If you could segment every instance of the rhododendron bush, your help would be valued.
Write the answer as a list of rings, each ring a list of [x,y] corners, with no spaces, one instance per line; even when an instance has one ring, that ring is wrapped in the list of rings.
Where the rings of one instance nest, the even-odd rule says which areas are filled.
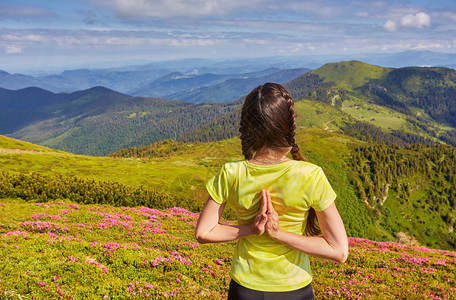
[[[187,299],[225,299],[229,281],[229,271],[234,243],[200,245],[196,243],[193,234],[199,214],[177,207],[159,210],[145,207],[115,207],[104,205],[87,205],[64,202],[30,203],[20,200],[2,199],[0,203],[0,299],[160,299],[164,298]],[[371,241],[357,238],[350,238],[350,254],[346,263],[337,263],[312,257],[313,285],[317,299],[347,298],[360,299],[398,298],[407,299],[456,299],[456,252],[407,246],[395,243]]]

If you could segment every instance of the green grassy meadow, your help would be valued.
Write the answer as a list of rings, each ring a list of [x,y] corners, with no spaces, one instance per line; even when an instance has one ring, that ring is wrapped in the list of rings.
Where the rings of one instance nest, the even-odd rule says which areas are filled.
[[[32,194],[27,200],[0,196],[0,256],[4,262],[0,265],[0,299],[225,299],[229,280],[229,269],[234,243],[200,245],[196,243],[193,234],[198,214],[183,207],[156,208],[152,207],[117,207],[99,204],[83,204],[61,199],[44,202]],[[338,195],[336,202],[350,237],[350,254],[347,263],[336,263],[312,257],[314,278],[313,286],[317,299],[332,299],[336,297],[348,299],[451,299],[456,297],[456,252],[448,251],[394,243],[396,236],[381,226],[376,214],[359,198],[349,180],[347,164],[352,158],[352,149],[364,143],[341,134],[322,128],[300,128],[296,137],[306,159],[321,166]],[[49,176],[75,177],[100,182],[116,182],[123,185],[164,192],[172,197],[185,197],[202,205],[206,199],[205,183],[224,162],[242,159],[239,138],[234,138],[212,143],[162,144],[165,155],[158,154],[147,159],[131,158],[97,157],[70,154],[0,136],[0,172],[11,174],[42,174]],[[386,202],[391,214],[398,215],[401,211],[391,202]],[[332,119],[316,114],[312,118],[321,117],[322,126]],[[225,219],[231,221],[234,214],[225,214]]]

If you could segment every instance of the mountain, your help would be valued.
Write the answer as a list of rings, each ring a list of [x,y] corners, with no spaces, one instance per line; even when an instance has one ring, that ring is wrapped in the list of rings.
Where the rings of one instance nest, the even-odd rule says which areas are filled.
[[[37,88],[31,88],[15,91],[0,89],[0,109],[1,113],[0,132],[15,138],[29,141],[50,147],[75,153],[97,155],[104,155],[122,148],[136,145],[147,144],[160,140],[171,138],[175,139],[196,129],[202,124],[215,119],[236,109],[238,106],[231,104],[209,104],[193,105],[184,102],[157,98],[133,97],[102,87],[95,87],[90,89],[71,93],[63,93],[57,94]]]
[[[208,86],[198,88],[194,88],[176,93],[167,95],[166,98],[172,99],[176,99],[192,103],[213,102],[226,102],[238,99],[245,95],[257,86],[267,82],[284,83],[289,81],[311,70],[310,69],[304,68],[298,68],[296,69],[292,69],[276,71],[275,69],[269,69],[270,74],[267,74],[260,77],[252,76],[241,76],[244,78],[231,78],[219,83]]]
[[[420,138],[430,143],[442,141],[448,142],[456,125],[456,71],[448,68],[427,67],[384,68],[357,61],[344,62],[327,64],[285,84],[295,100],[306,99],[321,102],[338,108],[347,116],[343,118],[336,118],[332,124],[338,130],[344,131],[344,127],[349,126],[355,122],[358,129],[362,127],[376,127],[387,133],[395,135],[409,136],[411,142]],[[360,133],[358,137],[366,133]],[[455,141],[450,144],[456,145]]]
[[[425,51],[406,51],[395,53],[377,53],[350,55],[339,54],[335,55],[314,55],[282,57],[278,56],[218,61],[206,59],[185,59],[169,61],[165,61],[119,67],[66,70],[59,73],[43,75],[39,73],[35,76],[20,74],[12,74],[0,70],[0,87],[13,90],[34,86],[54,92],[70,92],[87,89],[94,86],[103,86],[127,94],[137,96],[166,97],[172,93],[182,92],[183,90],[173,90],[165,94],[154,94],[153,90],[146,88],[157,79],[168,74],[177,72],[188,76],[209,74],[218,75],[238,75],[230,78],[239,78],[240,74],[253,73],[268,69],[278,69],[282,70],[300,68],[318,68],[327,63],[342,60],[347,61],[355,59],[377,65],[397,68],[408,66],[444,66],[454,68],[456,61],[456,54]],[[199,88],[205,84],[192,87]],[[144,93],[140,92],[144,89]],[[180,100],[184,99],[174,98]]]
[[[130,94],[136,96],[159,97],[165,97],[170,99],[183,100],[178,97],[167,97],[167,95],[172,95],[176,93],[201,87],[216,84],[229,78],[243,76],[241,75],[221,75],[215,74],[193,75],[185,75],[179,72],[173,72],[161,77],[137,90],[130,92]]]
[[[57,94],[35,87],[31,87],[15,91],[3,89],[0,88],[0,131],[4,134],[10,134],[24,129],[39,122],[48,122],[53,119],[56,122],[60,122],[59,118],[70,118],[80,115],[89,115],[98,108],[108,106],[114,101],[127,96],[102,87],[96,87],[86,90],[67,94],[63,93]],[[55,129],[61,130],[62,128],[60,123]],[[30,140],[35,142],[37,139],[31,138]],[[45,134],[45,130],[39,134]],[[42,129],[34,128],[39,131]]]
[[[402,52],[392,53],[381,53],[366,55],[360,55],[358,59],[374,64],[384,66],[399,68],[399,67],[414,66],[439,66],[450,67],[455,64],[456,58],[456,53],[448,53],[428,51],[407,50]]]
[[[53,114],[41,109],[48,105],[53,105],[57,103],[61,100],[61,96],[39,88],[31,87],[15,91],[0,88],[0,131],[4,134],[9,134],[19,130],[33,123],[48,119],[53,117]]]
[[[170,70],[155,70],[133,71],[87,70],[89,69],[80,69],[78,70],[69,70],[58,74],[42,76],[32,76],[20,74],[10,74],[4,71],[0,71],[0,87],[13,90],[26,88],[33,86],[55,92],[72,92],[87,89],[96,86],[103,86],[123,92],[127,92],[136,89],[138,89],[156,79],[170,72]]]
[[[20,89],[32,86],[38,86],[42,84],[41,80],[38,79],[32,76],[21,74],[11,74],[5,71],[0,70],[0,87],[13,90]]]

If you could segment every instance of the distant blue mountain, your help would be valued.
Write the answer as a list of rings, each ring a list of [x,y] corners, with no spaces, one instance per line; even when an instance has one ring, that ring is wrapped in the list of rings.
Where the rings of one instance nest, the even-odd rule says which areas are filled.
[[[268,69],[256,72],[236,74],[206,74],[198,75],[192,74],[188,75],[178,72],[171,73],[159,78],[141,89],[128,93],[134,96],[161,97],[195,103],[199,103],[203,101],[188,101],[186,97],[178,97],[173,95],[185,95],[192,91],[198,91],[203,90],[230,80],[239,80],[244,81],[258,78],[261,82],[263,77],[273,74],[282,70],[275,68],[268,68]],[[239,97],[245,94],[246,90],[242,86],[232,92]],[[225,98],[216,100],[215,102],[226,102],[232,100],[231,97],[223,97]],[[292,79],[302,74],[303,73],[295,75]]]
[[[229,102],[240,98],[245,95],[251,90],[257,86],[266,82],[285,83],[310,71],[310,69],[304,68],[296,68],[298,69],[283,70],[277,71],[273,73],[258,77],[231,78],[217,84],[209,86],[194,88],[173,94],[165,95],[165,98],[179,100],[192,103],[215,102]]]

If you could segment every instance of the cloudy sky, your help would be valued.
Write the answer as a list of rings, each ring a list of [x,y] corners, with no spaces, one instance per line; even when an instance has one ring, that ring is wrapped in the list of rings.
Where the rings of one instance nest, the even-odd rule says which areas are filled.
[[[31,0],[0,0],[0,69],[10,72],[58,67],[66,68],[124,64],[132,62],[165,60],[192,57],[222,59],[246,57],[313,55],[351,54],[355,60],[356,55],[362,53],[397,52],[407,50],[426,50],[456,53],[456,0],[389,0],[381,1],[259,0]]]

